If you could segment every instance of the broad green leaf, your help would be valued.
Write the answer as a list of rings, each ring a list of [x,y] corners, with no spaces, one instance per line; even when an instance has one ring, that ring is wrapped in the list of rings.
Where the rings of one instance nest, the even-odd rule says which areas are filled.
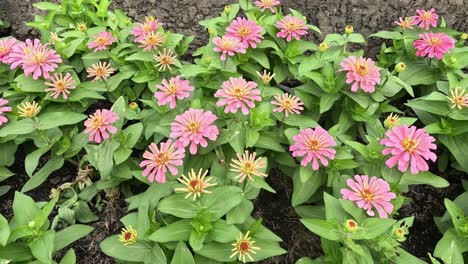
[[[74,124],[78,123],[84,120],[87,116],[82,114],[71,112],[49,112],[43,114],[38,117],[40,121],[38,125],[37,124],[37,129],[41,130],[45,130],[56,127]]]
[[[299,205],[309,200],[311,196],[315,193],[322,184],[322,180],[319,174],[314,172],[309,166],[305,167],[301,166],[295,170],[296,171],[293,177],[293,182],[294,186],[292,198],[292,205],[295,206]]]
[[[2,246],[6,246],[7,242],[11,232],[10,229],[7,219],[1,214],[0,215],[0,245]]]
[[[159,228],[147,238],[153,241],[162,243],[174,241],[188,241],[190,233],[193,229],[191,225],[191,219],[184,219],[177,221],[166,226]]]
[[[182,218],[194,218],[199,207],[197,204],[190,199],[185,199],[186,194],[180,194],[174,194],[170,196],[163,199],[159,202],[158,209],[160,212],[170,214]]]
[[[370,218],[367,218],[361,223],[360,224],[362,232],[362,236],[363,235],[365,239],[374,239],[388,230],[396,223],[396,220],[392,219]]]
[[[252,212],[254,208],[253,204],[250,200],[244,199],[243,200],[239,205],[238,205],[228,212],[226,216],[226,220],[228,224],[241,224],[245,222]]]
[[[30,260],[33,256],[32,257],[31,250],[23,243],[10,243],[4,247],[0,245],[0,254],[1,258],[7,259],[12,261],[19,262]]]
[[[37,187],[47,180],[47,177],[53,172],[63,167],[64,161],[63,157],[56,156],[51,159],[38,171],[26,182],[21,191],[22,193],[27,192]]]
[[[185,244],[184,242],[180,241],[177,246],[175,250],[174,255],[172,259],[171,264],[196,264],[191,252]]]
[[[118,235],[114,235],[105,239],[105,240],[101,242],[100,247],[103,252],[107,255],[114,258],[125,261],[138,262],[145,262],[145,256],[152,254],[152,249],[149,245],[145,243],[138,242],[132,245],[125,245],[120,241]]]
[[[234,186],[220,186],[222,187],[213,188],[211,193],[207,195],[203,195],[200,202],[203,207],[207,208],[210,212],[212,217],[212,221],[220,218],[243,201],[243,194],[242,190],[238,187]]]
[[[213,228],[209,231],[208,238],[218,242],[225,243],[236,240],[237,236],[239,235],[240,231],[235,225],[229,224],[225,221],[221,219],[220,219],[213,223]]]
[[[232,254],[231,249],[232,251],[232,245],[228,243],[224,243],[212,242],[213,243],[209,243],[205,244],[201,250],[196,251],[196,253],[208,258],[213,259],[220,262],[230,262],[235,261],[235,257],[231,258],[230,257]]]
[[[380,31],[374,34],[369,35],[369,37],[376,37],[386,39],[393,39],[397,40],[402,39],[402,36],[400,32],[392,31]]]
[[[68,250],[64,257],[61,259],[60,264],[76,264],[76,257],[75,253],[73,249],[69,249],[71,250]]]
[[[29,77],[23,74],[22,74],[15,78],[15,80],[16,84],[21,91],[24,92],[34,92],[45,93],[45,90],[47,87],[42,79],[34,80],[30,75]]]
[[[32,198],[19,192],[15,192],[15,195],[13,203],[13,211],[15,216],[15,220],[16,226],[24,226],[29,224],[29,222],[33,221],[37,214],[41,211]]]
[[[86,236],[91,232],[95,229],[94,228],[89,226],[77,224],[68,227],[56,233],[54,243],[53,242],[54,248],[54,252],[58,251],[66,247],[76,241]]]
[[[302,219],[301,221],[309,230],[318,235],[329,240],[335,241],[339,241],[341,239],[341,235],[339,231],[340,226],[339,228],[338,224],[324,220],[318,219]]]
[[[400,184],[410,185],[417,184],[427,184],[433,186],[437,188],[444,188],[449,186],[449,182],[443,178],[432,173],[428,171],[426,172],[419,172],[418,174],[414,175],[409,172],[405,172],[402,177],[400,181]]]
[[[50,148],[50,146],[44,146],[28,154],[25,159],[25,169],[27,173],[27,175],[31,177],[33,174],[35,169],[36,169],[39,162],[40,157],[46,153]]]
[[[52,255],[54,247],[54,239],[56,234],[54,230],[50,230],[45,232],[41,235],[42,236],[36,238],[32,241],[28,243],[28,247],[29,246],[34,257],[41,261],[43,263],[48,263],[53,264]]]
[[[35,124],[33,120],[31,119],[22,119],[20,120],[10,120],[7,124],[2,126],[0,130],[0,137],[5,137],[11,135],[21,135],[28,134],[34,131],[35,129]]]
[[[261,134],[258,140],[254,146],[260,148],[267,149],[279,152],[285,152],[284,147],[280,144],[279,144],[277,140],[270,136],[269,135]]]
[[[5,167],[1,167],[0,165],[0,182],[4,181],[5,180],[14,175],[14,173],[13,173]]]

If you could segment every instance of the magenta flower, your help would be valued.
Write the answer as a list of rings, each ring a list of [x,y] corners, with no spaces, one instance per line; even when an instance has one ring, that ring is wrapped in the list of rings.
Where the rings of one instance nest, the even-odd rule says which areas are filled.
[[[212,123],[218,118],[210,111],[204,111],[200,109],[195,109],[191,108],[181,115],[176,116],[175,121],[171,125],[171,130],[170,137],[176,140],[176,146],[185,148],[190,145],[189,149],[191,154],[197,154],[197,144],[205,148],[208,144],[206,138],[215,141],[219,133],[218,128]]]
[[[93,141],[97,143],[101,143],[103,139],[104,140],[110,137],[109,133],[114,135],[117,131],[117,127],[111,125],[119,120],[119,116],[114,112],[110,110],[104,109],[98,109],[94,114],[89,116],[89,117],[84,124],[86,128],[84,133],[89,134],[89,141]]]
[[[414,41],[413,44],[416,50],[416,56],[420,56],[423,57],[427,55],[431,58],[437,57],[439,59],[443,58],[444,54],[448,52],[455,47],[455,40],[451,38],[447,35],[443,33],[426,33],[424,34],[419,34],[420,39]]]
[[[151,143],[149,147],[150,151],[145,151],[143,155],[144,160],[140,163],[139,167],[146,167],[141,174],[144,176],[148,176],[148,180],[151,184],[155,180],[160,183],[166,183],[166,174],[168,171],[173,175],[177,175],[178,171],[177,166],[181,166],[183,164],[183,160],[185,153],[183,148],[178,148],[173,144],[171,138],[165,142],[160,143],[160,149],[155,143]]]
[[[375,216],[374,207],[377,211],[380,218],[388,218],[388,214],[391,214],[393,210],[393,206],[389,201],[396,198],[396,194],[390,191],[390,186],[385,180],[372,176],[369,182],[368,175],[355,175],[354,180],[351,178],[347,180],[347,185],[352,189],[341,189],[340,193],[343,195],[343,199],[349,200],[355,202],[359,208],[366,210],[369,216]]]
[[[267,9],[269,9],[272,13],[276,13],[275,12],[274,6],[276,6],[280,4],[280,1],[276,0],[259,0],[255,1],[255,6],[261,8],[262,13],[263,12]]]
[[[66,73],[64,77],[63,77],[62,73],[58,74],[54,72],[54,76],[50,78],[50,82],[45,81],[45,85],[47,85],[50,87],[45,89],[46,92],[52,91],[51,96],[55,99],[57,99],[61,94],[64,99],[68,99],[68,94],[70,94],[70,90],[74,89],[76,88],[74,79],[71,77],[70,73]]]
[[[188,80],[181,79],[181,76],[176,76],[175,78],[171,78],[168,83],[167,79],[163,79],[162,84],[156,86],[159,90],[154,95],[157,99],[158,106],[169,104],[170,109],[174,109],[176,105],[176,99],[181,100],[187,97],[189,97],[190,93],[193,89]]]
[[[404,125],[402,126],[396,126],[386,132],[386,137],[379,142],[388,148],[382,149],[382,154],[385,155],[391,154],[393,156],[386,161],[386,165],[390,168],[394,167],[398,162],[398,170],[405,172],[410,165],[411,174],[416,174],[420,171],[428,171],[429,169],[426,160],[436,161],[436,154],[431,150],[436,150],[437,146],[434,144],[435,138],[431,136],[423,129],[418,129],[414,126],[408,127]]]
[[[437,27],[438,17],[438,16],[435,12],[435,8],[431,8],[429,11],[418,9],[416,11],[417,15],[416,15],[412,17],[414,21],[414,25],[418,25],[420,28],[424,28],[425,30],[429,30],[430,26],[435,27]]]
[[[94,52],[100,51],[101,50],[105,50],[108,46],[117,41],[115,37],[109,32],[103,31],[93,36],[94,40],[88,44],[88,48],[90,49],[94,48]]]
[[[13,46],[16,44],[17,40],[14,38],[6,38],[8,39],[4,39],[0,40],[0,62],[4,63],[8,63],[8,58]]]
[[[145,23],[138,23],[131,31],[131,33],[135,38],[134,42],[139,42],[144,39],[146,35],[154,32],[159,26],[158,20],[151,16],[149,16],[145,18]]]
[[[215,46],[214,51],[218,52],[222,52],[220,57],[222,61],[226,60],[226,56],[229,55],[229,56],[233,56],[237,53],[246,53],[246,46],[236,38],[231,37],[227,36],[222,36],[224,37],[217,37],[213,39],[213,42]]]
[[[289,43],[293,37],[298,41],[302,35],[307,35],[308,33],[308,27],[305,23],[305,21],[299,18],[292,16],[289,15],[278,21],[276,25],[280,32],[278,32],[276,36],[278,37],[285,38]]]
[[[347,76],[346,83],[353,83],[350,91],[357,92],[360,87],[364,92],[371,93],[375,92],[375,85],[380,83],[381,80],[379,71],[372,60],[372,59],[360,57],[350,56],[342,61],[340,64],[342,68],[338,71],[347,71]]]
[[[332,147],[336,146],[336,143],[331,135],[327,131],[320,127],[317,127],[315,130],[310,128],[304,129],[306,130],[301,130],[299,134],[292,137],[295,142],[289,149],[292,153],[292,157],[304,157],[301,162],[301,166],[306,166],[312,161],[312,170],[319,170],[319,160],[322,165],[327,166],[328,164],[328,159],[334,160],[335,155],[336,151]]]
[[[8,104],[8,100],[1,98],[0,99],[0,126],[8,122],[8,120],[4,115],[4,113],[13,111],[12,110],[12,108],[5,105]]]
[[[254,108],[255,106],[254,101],[261,101],[260,90],[257,89],[257,84],[252,81],[247,82],[246,80],[241,77],[237,78],[230,77],[229,80],[224,82],[221,88],[213,95],[219,99],[216,105],[219,107],[225,105],[225,113],[236,113],[239,108],[241,108],[244,115],[247,115],[249,112],[249,108]]]
[[[253,20],[238,17],[235,21],[234,19],[231,24],[226,30],[227,33],[226,36],[238,39],[246,48],[250,46],[250,47],[255,48],[257,47],[256,43],[259,43],[263,37],[261,34],[262,28]]]

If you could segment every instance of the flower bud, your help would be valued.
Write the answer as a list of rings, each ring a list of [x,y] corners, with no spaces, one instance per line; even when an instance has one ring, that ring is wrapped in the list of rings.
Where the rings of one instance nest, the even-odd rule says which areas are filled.
[[[32,229],[35,228],[36,224],[35,221],[31,221],[28,223],[28,227]]]
[[[227,15],[228,14],[231,12],[231,6],[229,5],[227,6],[225,6],[224,11]]]
[[[396,240],[402,242],[406,240],[406,236],[405,238],[406,233],[404,229],[399,227],[399,228],[394,229],[393,234]]]
[[[319,44],[319,51],[323,52],[329,49],[329,45],[327,43],[323,42]]]
[[[395,66],[395,70],[400,73],[401,72],[402,72],[406,69],[407,65],[405,63],[401,62],[399,63]]]
[[[344,226],[347,231],[351,233],[354,233],[359,228],[357,222],[351,219],[349,219],[345,221]]]
[[[457,63],[457,59],[453,57],[452,56],[449,60],[450,63],[452,64],[456,64]]]
[[[205,60],[206,63],[209,64],[210,64],[212,60],[211,57],[206,57]]]
[[[135,102],[131,102],[129,105],[132,110],[136,110],[140,108],[139,107],[137,103]]]
[[[468,38],[468,34],[466,33],[462,33],[460,37],[461,40],[466,40]]]
[[[127,24],[127,25],[131,23],[131,19],[129,18],[128,17],[125,21],[124,20],[125,24]]]
[[[215,32],[214,31],[212,28],[209,28],[208,31],[209,35],[212,36],[213,36]]]
[[[354,31],[354,30],[353,26],[349,25],[348,24],[345,28],[344,33],[345,31],[345,34],[349,35],[353,33]]]

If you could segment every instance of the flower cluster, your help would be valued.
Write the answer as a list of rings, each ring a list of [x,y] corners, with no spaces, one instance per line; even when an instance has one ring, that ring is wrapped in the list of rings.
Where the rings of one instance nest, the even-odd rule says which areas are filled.
[[[147,51],[152,49],[157,50],[159,46],[161,46],[165,40],[165,37],[163,33],[159,31],[155,31],[159,28],[159,21],[152,16],[145,17],[145,23],[139,23],[131,30],[131,34],[135,37],[134,42],[139,43],[139,48],[143,48],[143,50]]]

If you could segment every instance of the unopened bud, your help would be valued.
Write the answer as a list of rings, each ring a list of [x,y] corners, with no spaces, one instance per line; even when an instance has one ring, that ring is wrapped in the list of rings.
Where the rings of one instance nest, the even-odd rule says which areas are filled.
[[[354,31],[354,30],[353,26],[349,25],[348,24],[345,28],[344,33],[345,31],[345,34],[349,35],[353,33]]]
[[[129,105],[132,110],[137,110],[139,107],[137,103],[135,102],[131,102]]]
[[[355,232],[359,228],[357,222],[351,219],[349,219],[345,221],[344,226],[347,231],[351,233]]]
[[[460,37],[461,40],[466,40],[468,38],[468,34],[466,33],[462,33]]]
[[[231,12],[231,6],[229,5],[227,6],[225,6],[224,11],[227,15],[228,14]]]
[[[323,52],[329,49],[329,45],[327,43],[323,42],[319,44],[319,51]]]
[[[399,63],[395,66],[395,70],[400,73],[401,72],[402,72],[406,69],[407,65],[405,63],[401,62]]]

